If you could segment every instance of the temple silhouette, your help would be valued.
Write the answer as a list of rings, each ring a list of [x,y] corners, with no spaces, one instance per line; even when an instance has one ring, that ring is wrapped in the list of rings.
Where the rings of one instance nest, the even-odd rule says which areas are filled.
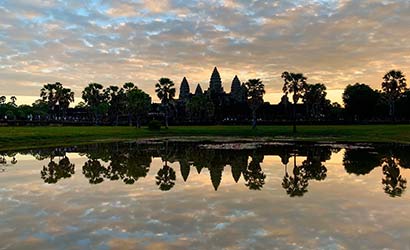
[[[223,88],[221,79],[220,74],[216,66],[215,66],[213,70],[210,78],[209,85],[207,90],[203,91],[201,86],[198,82],[194,93],[191,93],[190,90],[189,83],[186,77],[183,77],[180,85],[178,101],[185,103],[194,96],[207,95],[223,97],[223,98],[230,99],[239,103],[246,102],[246,88],[244,84],[239,79],[236,74],[232,80],[230,93],[226,93]]]

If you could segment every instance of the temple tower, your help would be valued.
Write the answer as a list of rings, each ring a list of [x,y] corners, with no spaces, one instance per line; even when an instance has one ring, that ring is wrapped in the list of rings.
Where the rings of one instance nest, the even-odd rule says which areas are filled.
[[[189,98],[190,94],[190,90],[188,82],[186,78],[187,77],[184,77],[181,83],[180,88],[179,96],[179,100],[187,100]]]
[[[197,96],[199,96],[203,94],[203,91],[199,83],[196,88],[195,93],[194,95]]]
[[[217,67],[215,67],[211,76],[210,81],[209,90],[211,93],[218,94],[222,94],[223,92],[223,90],[221,78],[219,73],[217,69]]]
[[[238,78],[236,74],[232,82],[230,96],[231,94],[231,98],[238,102],[242,102],[243,100],[243,95],[241,85],[239,78]]]

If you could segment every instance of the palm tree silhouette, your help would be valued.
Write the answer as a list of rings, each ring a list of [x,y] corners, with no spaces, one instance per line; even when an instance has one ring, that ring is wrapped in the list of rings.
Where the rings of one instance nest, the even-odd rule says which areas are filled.
[[[156,92],[159,99],[160,99],[165,111],[164,113],[165,115],[165,127],[168,128],[168,124],[169,106],[172,100],[174,99],[175,95],[175,89],[173,81],[172,81],[168,78],[161,78],[157,84],[154,86],[156,87],[155,92]]]
[[[400,169],[397,164],[394,158],[392,157],[388,157],[385,161],[382,168],[384,177],[382,180],[382,184],[384,185],[384,189],[385,193],[392,197],[399,197],[402,195],[406,188],[407,180],[401,176],[400,171]]]
[[[245,185],[251,190],[261,190],[265,184],[265,180],[266,176],[262,170],[260,164],[263,160],[263,155],[259,155],[254,152],[252,159],[247,168],[243,173],[245,181],[246,181]]]
[[[5,104],[6,100],[6,97],[4,96],[0,96],[0,105],[3,104]]]
[[[293,133],[296,133],[296,105],[298,101],[302,96],[307,84],[306,82],[307,78],[301,73],[296,73],[286,72],[287,71],[283,72],[281,77],[284,81],[283,91],[286,95],[290,93],[294,94],[293,95],[292,99],[293,99]]]
[[[286,191],[289,196],[292,197],[298,196],[299,197],[303,196],[308,190],[307,189],[309,183],[304,169],[296,165],[296,151],[294,154],[294,159],[293,176],[288,175],[286,164],[285,167],[285,175],[283,179],[282,186]]]
[[[245,84],[247,91],[249,108],[250,107],[252,111],[252,129],[256,128],[256,124],[257,120],[256,112],[263,102],[263,96],[265,93],[264,85],[260,79],[249,79]]]
[[[162,168],[157,172],[156,179],[156,185],[158,185],[160,190],[164,191],[168,191],[172,188],[174,187],[176,179],[176,173],[172,167],[168,166],[168,160],[170,156],[170,153],[168,149],[168,140],[166,140],[165,143],[165,149],[163,153],[162,154],[162,159],[164,164]]]
[[[17,100],[16,96],[11,96],[10,98],[12,106],[16,106],[16,102]]]

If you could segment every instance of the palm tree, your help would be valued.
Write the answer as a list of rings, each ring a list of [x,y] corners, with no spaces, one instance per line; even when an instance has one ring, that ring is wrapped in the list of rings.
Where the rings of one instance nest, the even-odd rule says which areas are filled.
[[[249,79],[245,84],[247,91],[247,97],[248,103],[252,111],[252,129],[256,128],[256,124],[257,120],[256,112],[257,110],[263,102],[263,95],[265,94],[264,85],[260,79]]]
[[[163,106],[165,110],[165,127],[168,128],[168,119],[169,105],[175,96],[175,90],[174,83],[168,78],[161,78],[157,84],[154,86],[156,87],[155,91]]]
[[[290,93],[293,93],[293,133],[296,133],[296,105],[299,99],[302,97],[307,83],[306,82],[307,78],[301,73],[296,73],[286,72],[287,71],[283,72],[281,76],[284,81],[283,91],[286,95]]]
[[[10,98],[12,106],[16,106],[16,102],[17,100],[16,96],[11,96]]]
[[[0,96],[0,104],[4,104],[6,101],[6,97],[4,96]]]
[[[62,116],[64,117],[68,108],[70,103],[73,102],[74,102],[74,92],[70,90],[72,89],[67,88],[63,88],[62,85],[61,86],[57,88],[56,96],[57,96],[59,111],[60,111]]]
[[[95,123],[98,124],[99,118],[101,114],[105,114],[107,112],[108,108],[108,98],[107,93],[103,91],[103,87],[101,84],[95,83],[91,83],[83,90],[82,95],[82,97],[85,102],[86,103],[88,108],[92,111],[94,118]]]
[[[400,96],[406,88],[406,79],[404,75],[401,71],[391,70],[383,77],[382,88],[383,92],[387,95],[389,106],[389,114],[390,116],[394,121],[395,117],[395,103]]]
[[[54,84],[45,84],[41,90],[40,91],[40,96],[42,99],[42,101],[46,102],[48,106],[48,110],[52,115],[54,118],[54,111],[55,107],[57,100],[56,102],[55,92],[55,88]]]
[[[58,113],[61,112],[60,115],[64,116],[66,111],[68,108],[70,103],[74,101],[74,92],[68,88],[64,88],[60,82],[57,82],[53,84],[48,84],[44,85],[40,92],[40,96],[44,102],[48,104],[49,111],[53,117]]]

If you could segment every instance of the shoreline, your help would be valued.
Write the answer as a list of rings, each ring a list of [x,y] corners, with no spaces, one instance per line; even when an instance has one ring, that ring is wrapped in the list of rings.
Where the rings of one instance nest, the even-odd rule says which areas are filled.
[[[160,139],[171,138],[184,139],[188,138],[193,141],[215,141],[213,142],[254,141],[295,142],[349,143],[383,143],[410,144],[410,125],[332,125],[328,126],[316,125],[298,126],[298,131],[294,136],[291,126],[260,126],[253,130],[248,126],[173,126],[168,129],[162,129],[159,131],[151,131],[144,127],[139,129],[132,127],[105,127],[101,126],[97,127],[0,127],[0,150],[10,150],[40,148],[58,146],[67,146],[88,144],[109,142],[132,141],[143,139]]]

